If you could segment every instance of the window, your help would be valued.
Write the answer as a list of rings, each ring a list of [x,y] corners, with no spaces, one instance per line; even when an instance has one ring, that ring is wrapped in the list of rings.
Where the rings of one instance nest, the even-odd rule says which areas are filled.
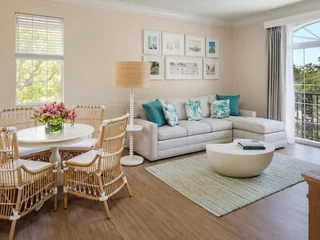
[[[63,33],[63,19],[59,18],[22,14],[16,14],[16,103],[24,105],[40,104],[48,102],[63,101],[63,68],[64,64]]]
[[[293,53],[294,75],[295,99],[295,136],[300,139],[312,141],[316,142],[320,142],[320,22],[304,26],[296,30],[293,34]]]

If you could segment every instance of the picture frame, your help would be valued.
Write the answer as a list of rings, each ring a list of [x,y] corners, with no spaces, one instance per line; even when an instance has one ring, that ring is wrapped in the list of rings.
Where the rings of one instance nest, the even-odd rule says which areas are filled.
[[[144,30],[143,32],[144,40],[144,53],[147,54],[161,54],[161,32],[159,31]]]
[[[202,59],[198,58],[193,59],[187,58],[166,58],[166,79],[190,79],[195,80],[202,79]]]
[[[186,56],[191,56],[204,57],[205,53],[205,37],[194,36],[190,35],[186,35],[186,39],[185,50]]]
[[[204,59],[203,70],[203,79],[210,79],[214,80],[219,78],[219,60],[217,59]]]
[[[206,37],[206,57],[211,57],[218,58],[219,56],[219,39],[214,37]]]
[[[150,64],[150,79],[153,80],[163,80],[164,78],[164,57],[160,56],[143,56],[143,61],[145,62],[149,62]]]
[[[172,55],[183,56],[184,54],[185,49],[184,44],[184,34],[168,33],[170,32],[163,32],[162,35],[162,54],[167,55]]]

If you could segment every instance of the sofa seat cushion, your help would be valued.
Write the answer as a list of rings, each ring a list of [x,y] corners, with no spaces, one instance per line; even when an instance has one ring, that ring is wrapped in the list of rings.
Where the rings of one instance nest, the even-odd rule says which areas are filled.
[[[284,123],[279,121],[262,118],[245,117],[235,116],[230,116],[229,118],[225,118],[225,120],[232,122],[233,126],[234,129],[238,129],[256,133],[266,134],[267,133],[272,133],[276,132],[285,131],[285,127]]]
[[[203,118],[205,119],[198,121],[201,123],[209,124],[211,127],[211,131],[214,132],[227,130],[231,130],[232,128],[232,122],[220,119],[207,118]]]
[[[179,124],[180,126],[185,128],[187,131],[188,136],[191,136],[200,134],[209,133],[211,132],[211,128],[210,124],[204,123],[202,123],[198,121],[191,121],[183,120],[179,122]]]
[[[159,141],[164,140],[178,138],[185,137],[187,136],[187,132],[186,128],[182,127],[178,125],[171,127],[167,125],[158,128],[158,139]]]

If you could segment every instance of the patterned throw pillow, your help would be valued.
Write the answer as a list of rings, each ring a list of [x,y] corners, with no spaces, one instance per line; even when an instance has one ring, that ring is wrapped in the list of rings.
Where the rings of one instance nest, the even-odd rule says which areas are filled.
[[[164,115],[167,122],[169,126],[174,126],[178,124],[179,122],[177,112],[175,106],[172,104],[164,104],[163,107]]]
[[[211,101],[210,104],[210,117],[212,118],[216,118],[220,119],[221,118],[225,118],[230,116],[230,101],[228,98],[227,100]]]
[[[186,110],[187,118],[189,121],[193,121],[202,120],[203,118],[203,114],[201,109],[201,105],[200,101],[190,101],[186,100],[185,102],[185,106]]]

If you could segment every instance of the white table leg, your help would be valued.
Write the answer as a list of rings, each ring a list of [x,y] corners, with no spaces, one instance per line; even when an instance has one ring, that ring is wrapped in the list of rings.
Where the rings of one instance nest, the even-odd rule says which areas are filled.
[[[53,147],[51,150],[51,155],[49,161],[52,163],[58,162],[58,171],[57,169],[58,175],[58,184],[59,186],[63,185],[63,171],[62,167],[61,158],[59,151],[59,147]]]
[[[130,131],[129,133],[129,156],[125,156],[121,158],[121,165],[128,166],[134,166],[142,164],[144,160],[142,157],[135,155],[133,155],[133,135]]]

